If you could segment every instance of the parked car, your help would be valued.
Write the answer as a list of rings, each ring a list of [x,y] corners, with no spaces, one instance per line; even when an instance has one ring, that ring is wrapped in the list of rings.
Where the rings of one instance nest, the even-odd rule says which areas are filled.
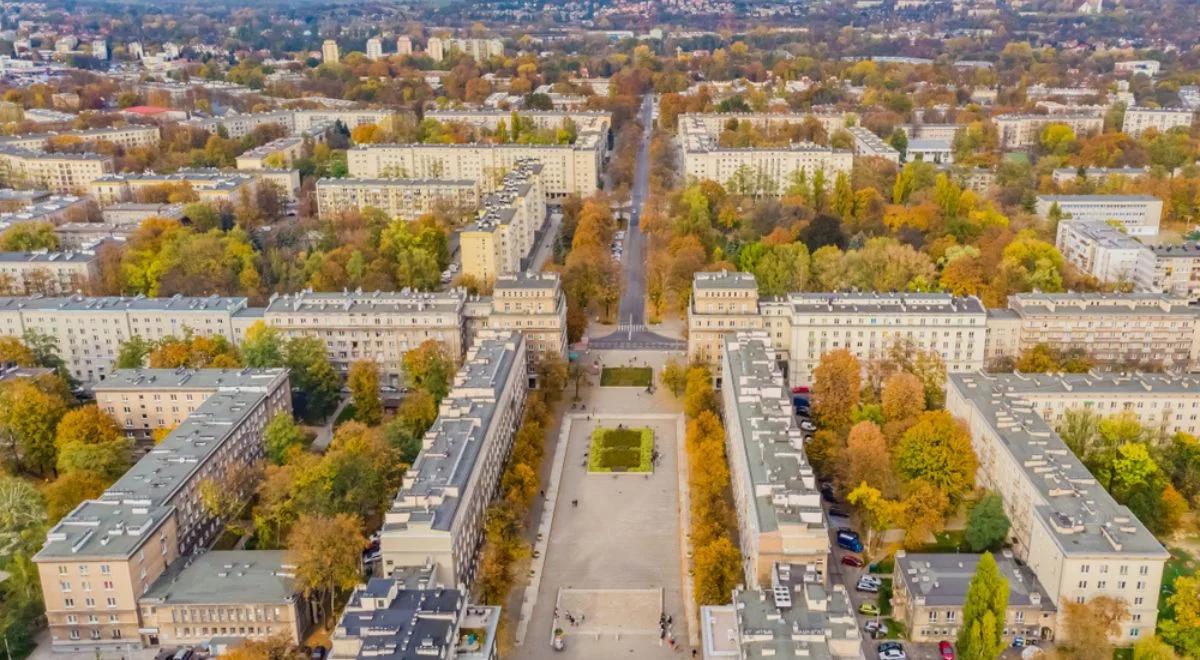
[[[876,582],[867,581],[861,580],[856,585],[856,590],[868,593],[878,593],[880,588],[880,583]]]
[[[180,647],[172,657],[172,660],[190,660],[194,655],[194,650],[190,647]]]
[[[857,533],[844,528],[838,530],[836,537],[837,545],[842,548],[857,553],[863,552],[864,547]]]
[[[941,655],[942,660],[955,660],[955,652],[953,646],[949,641],[944,640],[939,643],[939,652]]]
[[[875,619],[872,619],[867,621],[863,629],[870,634],[872,638],[886,637],[888,630],[886,623],[880,621]]]
[[[810,393],[810,388],[807,386],[795,386],[791,388],[791,392],[794,394]]]
[[[858,609],[859,613],[869,616],[878,616],[880,613],[879,608],[875,604],[868,602],[863,602]]]
[[[835,506],[829,508],[828,512],[831,517],[849,518],[849,514],[844,510],[840,508]]]
[[[906,660],[907,657],[900,642],[890,641],[880,644],[878,650],[878,656],[880,660]]]
[[[815,432],[816,428],[815,424],[808,420],[801,420],[799,425],[802,430],[806,431]]]
[[[841,564],[844,565],[854,567],[863,567],[865,564],[864,560],[859,556],[851,554],[842,555]]]
[[[826,502],[833,503],[837,503],[832,483],[828,482],[822,482],[819,487],[822,497]]]
[[[325,660],[327,653],[327,649],[323,646],[318,645],[313,648],[310,655],[311,660]]]

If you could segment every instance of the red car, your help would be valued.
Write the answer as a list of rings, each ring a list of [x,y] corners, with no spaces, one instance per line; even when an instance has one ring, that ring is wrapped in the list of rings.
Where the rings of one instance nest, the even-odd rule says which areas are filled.
[[[853,567],[864,567],[864,562],[862,558],[856,555],[848,554],[842,556],[841,564]]]
[[[796,386],[791,389],[793,394],[802,394],[811,392],[809,386]]]
[[[939,644],[939,650],[942,660],[955,660],[955,652],[952,644],[948,641],[943,640]]]

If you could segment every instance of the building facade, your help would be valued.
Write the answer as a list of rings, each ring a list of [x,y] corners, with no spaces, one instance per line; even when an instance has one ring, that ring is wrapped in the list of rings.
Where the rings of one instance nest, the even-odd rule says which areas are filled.
[[[348,178],[332,179],[322,178],[316,182],[316,195],[318,215],[323,218],[331,218],[344,213],[371,208],[379,209],[390,217],[412,220],[443,205],[460,211],[477,207],[480,199],[480,186],[478,180],[408,179],[362,179]]]
[[[1129,236],[1157,236],[1163,213],[1163,204],[1161,200],[1151,195],[1038,195],[1035,207],[1038,214],[1043,217],[1049,217],[1053,208],[1058,207],[1062,219],[1107,222],[1116,222]]]
[[[95,250],[84,250],[56,252],[40,250],[31,252],[0,252],[0,290],[7,295],[63,295],[86,290],[98,272],[98,258]]]
[[[1139,264],[1148,248],[1121,230],[1106,222],[1091,220],[1063,220],[1058,223],[1056,246],[1066,260],[1088,274],[1105,283],[1131,283],[1135,281]]]

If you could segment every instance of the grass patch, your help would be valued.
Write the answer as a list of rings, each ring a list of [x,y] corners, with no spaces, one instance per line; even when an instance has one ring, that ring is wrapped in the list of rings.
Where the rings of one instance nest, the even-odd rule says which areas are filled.
[[[908,639],[907,631],[904,623],[890,617],[883,620],[887,626],[888,632],[884,639]]]
[[[870,574],[888,575],[892,575],[894,571],[894,556],[889,556],[877,562],[875,562],[868,565],[868,570]]]
[[[1190,576],[1196,573],[1198,568],[1196,559],[1188,552],[1180,548],[1168,548],[1171,556],[1165,564],[1162,581],[1162,586],[1158,602],[1159,622],[1174,619],[1174,609],[1168,604],[1168,598],[1174,594],[1174,582],[1180,577]]]
[[[653,381],[653,370],[649,367],[604,367],[601,376],[601,386],[628,387],[649,387]]]
[[[880,615],[886,617],[892,615],[892,607],[893,583],[892,578],[883,578],[877,598],[877,604],[880,610]]]
[[[944,553],[963,552],[967,550],[965,538],[965,530],[947,530],[935,533],[935,542],[923,546],[914,552],[925,553]]]
[[[348,403],[339,413],[335,419],[333,425],[334,429],[346,422],[353,421],[357,414],[356,408],[352,403]]]
[[[593,432],[588,459],[588,472],[650,472],[652,467],[653,431],[648,428],[625,429],[598,428]]]
[[[226,528],[214,543],[211,549],[218,550],[231,550],[235,549],[236,545],[242,536],[240,532]]]

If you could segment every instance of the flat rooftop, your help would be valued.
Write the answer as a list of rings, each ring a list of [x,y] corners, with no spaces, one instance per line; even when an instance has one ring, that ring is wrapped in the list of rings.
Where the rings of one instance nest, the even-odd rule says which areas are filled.
[[[423,292],[405,288],[401,291],[347,292],[323,292],[303,291],[298,293],[272,296],[266,309],[267,314],[299,313],[318,314],[351,314],[366,315],[383,313],[394,314],[407,314],[417,312],[456,312],[460,310],[465,299],[465,290],[455,289],[443,292]]]
[[[143,296],[125,297],[119,296],[93,297],[76,295],[67,297],[28,296],[24,297],[0,297],[0,312],[18,310],[26,312],[44,311],[113,312],[145,311],[184,312],[234,311],[245,308],[248,299],[241,297],[186,297],[178,295],[167,298],[148,298]]]
[[[277,603],[288,603],[296,598],[294,567],[286,563],[284,550],[215,550],[172,562],[164,572],[139,599],[140,604],[154,604],[166,606]]]
[[[903,579],[910,594],[924,597],[926,606],[963,606],[968,588],[981,558],[980,554],[961,553],[947,554],[916,554],[898,553],[895,559],[895,573]],[[1056,608],[1048,593],[1037,579],[1032,570],[1023,564],[1018,564],[1007,551],[994,556],[1000,571],[1008,583],[1009,589],[1008,606],[1013,607],[1039,606],[1045,612],[1055,612]]]

